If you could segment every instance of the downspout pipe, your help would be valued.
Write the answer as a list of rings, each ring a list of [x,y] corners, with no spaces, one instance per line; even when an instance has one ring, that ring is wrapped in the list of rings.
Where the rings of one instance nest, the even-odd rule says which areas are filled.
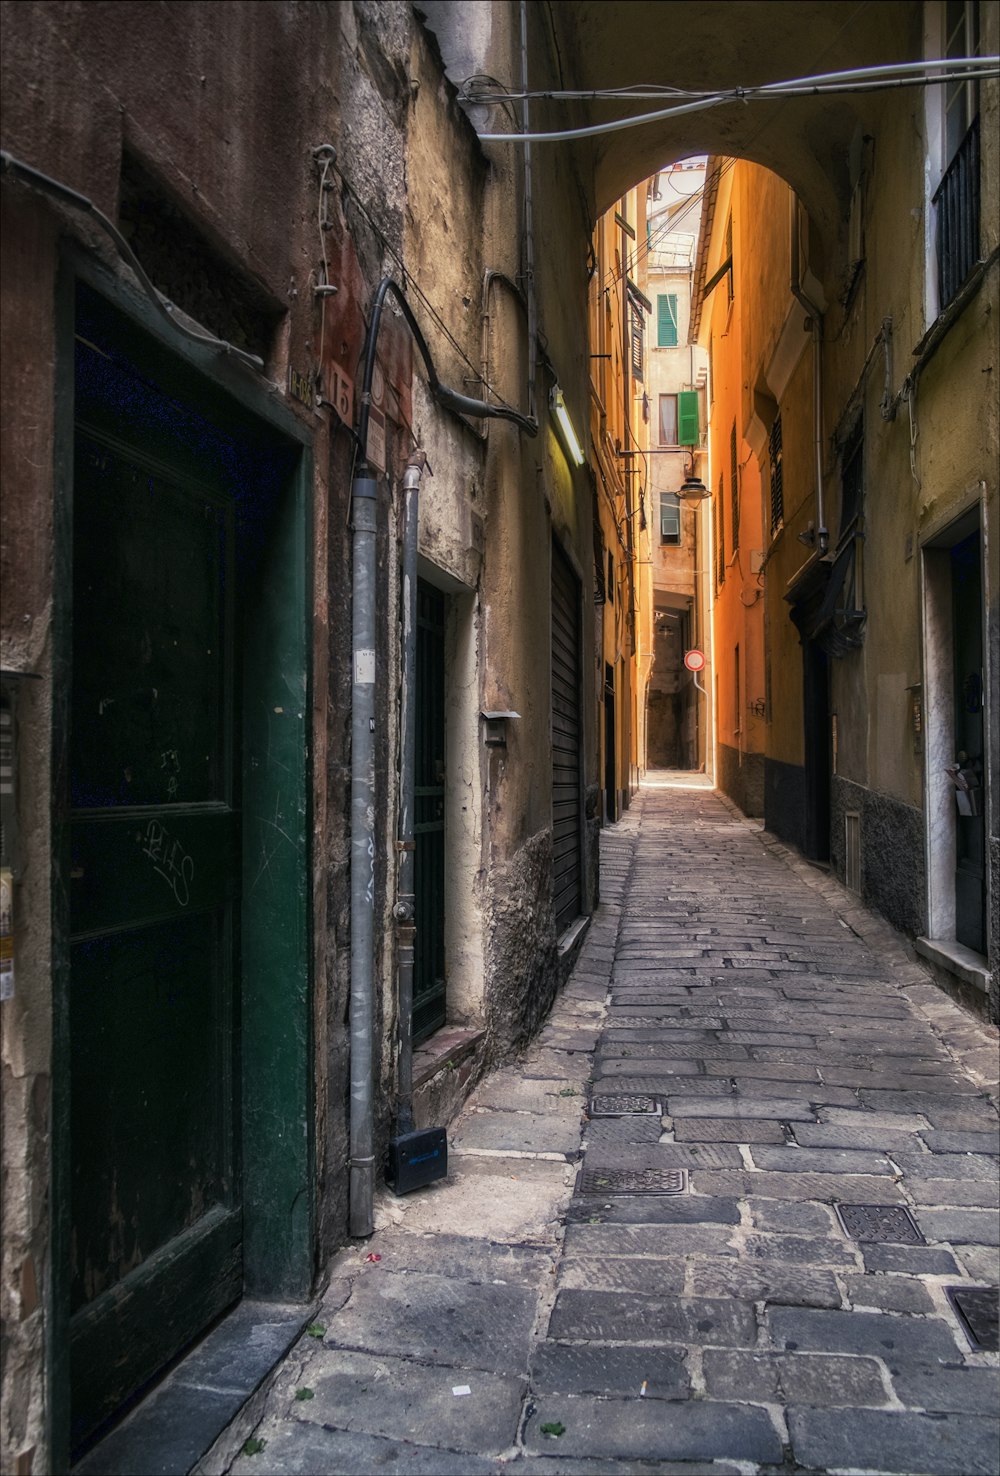
[[[352,564],[351,875],[351,944],[349,1229],[353,1237],[370,1237],[374,1227],[374,971],[375,813],[376,544],[377,481],[368,465],[366,452],[378,336],[386,299],[391,294],[398,305],[424,363],[431,392],[438,403],[458,415],[510,420],[530,435],[538,435],[538,422],[509,408],[491,405],[455,391],[440,382],[429,349],[402,290],[391,278],[383,278],[376,291],[366,336],[357,441],[361,457],[352,484]]]
[[[528,413],[530,418],[537,421],[536,393],[537,371],[537,304],[534,269],[533,180],[532,147],[531,142],[525,142],[523,162],[524,218],[525,241],[524,254],[528,347],[527,384]],[[525,134],[530,133],[530,111],[528,99],[529,84],[527,0],[520,0],[520,60],[522,100],[522,126]]]
[[[400,750],[397,889],[394,914],[397,948],[397,985],[399,1048],[397,1075],[397,1119],[399,1134],[413,1132],[413,1049],[412,1016],[415,951],[415,860],[416,662],[417,576],[419,487],[427,459],[423,450],[413,451],[404,472],[403,487],[402,647],[401,733]]]
[[[375,701],[377,481],[363,464],[352,484],[352,633],[351,886],[350,1133],[349,1226],[352,1237],[370,1237],[374,1228],[374,1000],[375,787]]]
[[[829,545],[829,533],[826,525],[823,477],[822,350],[823,314],[802,288],[800,278],[800,233],[798,200],[793,190],[789,192],[790,292],[808,314],[813,343],[814,421],[814,446],[816,489],[815,499],[817,542],[820,555],[825,555]]]

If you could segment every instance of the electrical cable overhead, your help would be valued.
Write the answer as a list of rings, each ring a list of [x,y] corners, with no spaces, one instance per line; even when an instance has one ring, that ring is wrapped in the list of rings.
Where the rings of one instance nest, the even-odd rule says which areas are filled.
[[[686,98],[670,107],[582,127],[533,133],[479,133],[481,142],[526,143],[556,142],[590,138],[738,102],[766,101],[797,96],[830,95],[973,80],[1000,75],[1000,56],[911,61],[825,73],[747,87],[739,86],[713,92],[703,91],[668,94]],[[623,96],[620,89],[600,89],[583,92],[531,94],[553,100],[604,100]],[[475,99],[477,106],[491,100],[478,94]],[[624,95],[635,98],[634,90]],[[505,94],[509,99],[517,94]]]

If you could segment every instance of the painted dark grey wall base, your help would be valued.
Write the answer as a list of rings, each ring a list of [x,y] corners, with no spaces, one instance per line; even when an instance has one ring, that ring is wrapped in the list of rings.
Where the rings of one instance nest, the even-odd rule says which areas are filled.
[[[719,788],[749,817],[759,817],[764,814],[765,762],[762,754],[742,754],[742,762],[739,751],[721,743],[717,748],[717,781]]]
[[[854,812],[860,816],[861,894],[864,903],[874,908],[896,927],[914,937],[926,930],[926,877],[923,818],[920,811],[895,799],[835,775],[832,781],[831,863],[838,878],[845,881],[845,813]]]
[[[805,773],[802,767],[767,758],[764,765],[764,817],[766,830],[802,850],[805,842]]]

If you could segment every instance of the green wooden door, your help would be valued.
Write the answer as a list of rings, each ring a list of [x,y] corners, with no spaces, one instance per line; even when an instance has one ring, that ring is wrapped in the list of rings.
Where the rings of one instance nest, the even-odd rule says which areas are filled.
[[[445,864],[445,662],[444,658],[445,596],[429,585],[418,580],[416,654],[415,892],[416,926],[413,1011],[413,1041],[423,1040],[446,1021],[444,914]]]
[[[77,420],[74,478],[73,667],[70,727],[70,963],[71,1387],[73,1445],[78,1444],[237,1297],[242,1287],[236,990],[240,821],[235,788],[238,695],[234,657],[234,508],[208,469],[201,478],[145,451],[135,439]],[[91,382],[77,404],[101,397]]]

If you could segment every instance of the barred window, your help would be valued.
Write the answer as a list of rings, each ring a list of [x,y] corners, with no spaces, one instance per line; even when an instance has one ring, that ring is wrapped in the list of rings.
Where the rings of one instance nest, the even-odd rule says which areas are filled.
[[[777,532],[783,521],[782,439],[781,419],[780,412],[775,420],[770,433],[769,455],[770,467],[770,527],[772,535]]]

